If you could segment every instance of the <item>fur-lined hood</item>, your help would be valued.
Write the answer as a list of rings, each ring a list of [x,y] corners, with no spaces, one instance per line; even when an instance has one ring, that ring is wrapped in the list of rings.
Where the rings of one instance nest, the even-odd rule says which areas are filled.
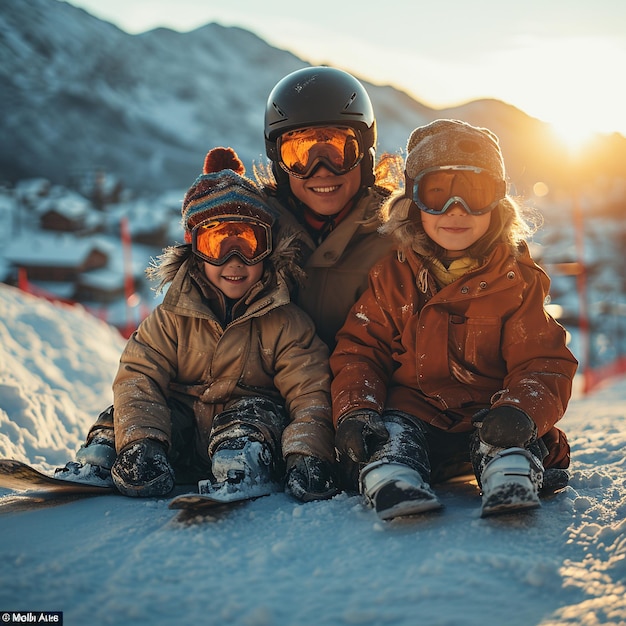
[[[285,282],[291,292],[303,283],[306,274],[298,264],[302,248],[298,233],[293,233],[279,237],[272,253],[268,258],[268,262],[265,266],[262,282],[267,283],[275,276]],[[159,281],[155,291],[159,294],[168,284],[172,282],[178,271],[185,261],[194,257],[191,244],[179,244],[166,248],[163,252],[146,270],[146,274],[150,280]]]

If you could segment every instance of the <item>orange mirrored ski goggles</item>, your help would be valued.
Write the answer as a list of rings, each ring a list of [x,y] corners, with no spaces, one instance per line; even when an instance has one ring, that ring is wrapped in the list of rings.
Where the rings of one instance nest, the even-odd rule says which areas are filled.
[[[357,166],[364,157],[360,132],[350,127],[314,126],[286,132],[277,139],[278,162],[282,169],[290,175],[302,179],[309,178],[319,166],[323,165],[336,175],[346,174]]]
[[[271,226],[252,217],[244,216],[228,215],[202,222],[192,229],[192,250],[199,257],[213,265],[222,265],[234,255],[238,256],[246,265],[255,265],[272,253],[272,239]]]

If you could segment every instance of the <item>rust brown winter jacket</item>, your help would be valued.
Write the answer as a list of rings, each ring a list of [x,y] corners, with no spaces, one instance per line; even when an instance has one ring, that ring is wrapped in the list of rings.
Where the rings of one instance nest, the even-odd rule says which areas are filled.
[[[335,422],[356,409],[372,409],[380,413],[385,408],[399,409],[450,433],[472,430],[471,417],[481,408],[508,404],[522,409],[536,422],[539,434],[550,444],[567,446],[566,438],[554,426],[566,411],[577,362],[566,346],[564,329],[545,312],[543,305],[549,286],[549,278],[532,260],[525,243],[516,259],[505,244],[499,244],[482,267],[469,272],[448,286],[438,289],[420,257],[411,251],[402,262],[393,252],[371,269],[369,289],[354,306],[338,336],[338,344],[331,358],[333,411]],[[549,451],[551,460],[569,451],[554,449]]]
[[[245,312],[223,328],[189,274],[187,258],[179,268],[163,301],[139,327],[129,340],[122,355],[118,372],[113,385],[116,446],[118,451],[129,443],[148,436],[169,445],[171,435],[170,412],[166,400],[172,396],[193,408],[200,437],[200,448],[206,451],[213,417],[232,401],[247,396],[265,396],[276,401],[283,397],[290,421],[283,434],[282,451],[284,456],[293,453],[312,455],[332,462],[334,458],[334,437],[330,409],[330,378],[327,346],[316,336],[312,320],[290,301],[287,289],[282,279],[272,285],[257,283],[247,297]]]

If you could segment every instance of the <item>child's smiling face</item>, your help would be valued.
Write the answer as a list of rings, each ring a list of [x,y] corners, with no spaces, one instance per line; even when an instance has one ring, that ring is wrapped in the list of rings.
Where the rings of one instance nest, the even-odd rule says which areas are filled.
[[[489,228],[491,217],[491,212],[480,215],[468,213],[462,204],[454,203],[441,215],[432,214],[422,211],[421,216],[424,231],[432,240],[447,251],[450,258],[463,256],[464,251],[481,238]],[[493,198],[493,188],[474,178],[470,181],[463,173],[438,172],[429,174],[421,193],[421,198],[428,207],[442,207],[448,199],[456,196],[460,197],[471,206],[486,206]]]
[[[262,261],[253,265],[246,265],[236,254],[222,265],[214,265],[204,261],[204,272],[207,279],[227,297],[234,300],[240,299],[250,288],[253,285],[260,280],[263,273],[263,263]]]
[[[463,257],[465,251],[486,233],[490,225],[491,213],[480,215],[470,215],[460,204],[454,204],[444,215],[433,215],[422,212],[421,217],[424,231],[434,242],[446,250],[450,258]]]

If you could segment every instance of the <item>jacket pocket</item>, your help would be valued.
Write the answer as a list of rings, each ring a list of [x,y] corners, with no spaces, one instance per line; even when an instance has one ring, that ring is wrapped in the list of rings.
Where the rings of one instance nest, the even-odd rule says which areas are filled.
[[[450,348],[457,362],[465,364],[472,372],[491,378],[501,378],[505,369],[505,364],[502,357],[501,345],[502,329],[502,321],[499,317],[491,316],[467,318],[456,315],[451,315],[449,324]]]

